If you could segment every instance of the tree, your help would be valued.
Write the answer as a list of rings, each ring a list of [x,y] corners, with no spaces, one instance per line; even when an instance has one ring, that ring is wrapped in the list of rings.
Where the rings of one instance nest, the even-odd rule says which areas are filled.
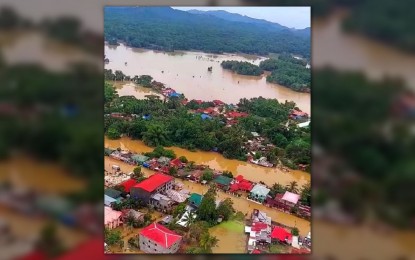
[[[121,134],[120,133],[116,127],[110,126],[110,127],[107,132],[107,135],[109,139],[116,139],[120,138]]]
[[[188,163],[188,159],[184,156],[180,156],[179,159],[182,163]]]
[[[180,203],[174,208],[173,212],[173,216],[176,217],[180,216],[185,212],[187,204],[185,203]]]
[[[301,191],[300,195],[301,195],[300,201],[304,204],[310,206],[311,204],[311,187],[310,183],[306,183],[308,184],[303,185]]]
[[[147,145],[152,146],[162,146],[166,144],[167,142],[167,133],[164,128],[160,125],[149,125],[148,129],[147,130],[144,134],[143,136],[143,140]]]
[[[200,239],[199,245],[203,250],[206,253],[212,253],[212,247],[216,247],[219,241],[215,236],[212,236],[208,233],[210,232],[207,232],[203,233]]]
[[[177,174],[177,168],[175,167],[170,167],[169,170],[169,175],[172,175],[173,176]]]
[[[203,197],[201,203],[197,211],[198,219],[199,220],[205,221],[211,225],[213,225],[217,223],[218,215],[216,209],[216,192],[214,187],[210,187],[208,191]]]
[[[299,235],[299,231],[297,227],[295,227],[291,229],[291,234],[294,236],[298,236]]]
[[[193,241],[200,241],[200,239],[203,233],[208,232],[209,225],[207,222],[203,221],[198,221],[189,226],[189,230],[188,235],[190,240]]]
[[[106,243],[111,246],[112,245],[114,245],[119,244],[122,239],[121,236],[121,232],[118,230],[112,230],[105,228],[105,243]]]
[[[217,213],[219,216],[223,216],[223,218],[225,221],[230,219],[233,215],[235,211],[235,210],[233,207],[233,202],[230,198],[226,198],[226,199],[220,202],[218,207],[217,209]]]
[[[136,180],[144,176],[143,172],[142,174],[142,170],[141,166],[136,166],[138,167],[135,167],[133,171],[133,175],[132,178]]]
[[[211,169],[207,169],[203,171],[203,174],[201,179],[204,180],[209,181],[213,180],[214,175],[212,170]]]
[[[286,190],[293,193],[298,193],[298,183],[295,181],[290,182],[286,187]]]

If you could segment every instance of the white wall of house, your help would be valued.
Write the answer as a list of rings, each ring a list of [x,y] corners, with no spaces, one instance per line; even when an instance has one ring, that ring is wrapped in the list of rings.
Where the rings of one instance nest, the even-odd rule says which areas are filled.
[[[181,241],[181,239],[179,240],[168,248],[166,248],[157,243],[156,242],[145,237],[140,234],[139,237],[140,250],[147,253],[160,254],[170,254],[175,253],[179,250]]]

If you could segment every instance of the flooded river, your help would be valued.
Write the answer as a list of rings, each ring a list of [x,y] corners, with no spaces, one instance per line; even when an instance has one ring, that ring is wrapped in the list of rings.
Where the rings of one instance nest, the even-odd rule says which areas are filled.
[[[310,94],[296,92],[277,84],[266,83],[266,75],[260,76],[249,76],[239,75],[230,71],[222,69],[220,63],[225,60],[230,60],[247,61],[257,65],[266,58],[247,55],[225,54],[227,55],[215,55],[198,52],[182,52],[168,53],[143,49],[131,48],[124,45],[116,46],[105,45],[105,54],[110,61],[105,67],[106,69],[121,70],[124,74],[132,76],[137,75],[150,75],[156,80],[163,83],[181,93],[190,99],[210,100],[219,99],[227,103],[238,103],[241,98],[250,98],[262,96],[268,98],[276,98],[280,101],[284,102],[286,100],[293,101],[303,110],[310,113]],[[130,95],[134,95],[135,88],[129,88],[121,91]],[[213,67],[213,72],[208,72],[207,67]]]
[[[12,158],[6,161],[0,162],[0,182],[8,181],[17,186],[34,190],[46,194],[62,194],[80,191],[86,187],[86,182],[83,180],[70,175],[70,174],[61,167],[55,164],[43,163],[28,157],[21,156],[14,158]]]
[[[7,64],[11,65],[20,64],[33,64],[40,65],[51,71],[63,71],[68,69],[71,64],[79,62],[85,62],[99,66],[102,64],[101,60],[95,56],[95,57],[87,52],[75,47],[44,37],[40,32],[32,31],[22,31],[8,32],[0,31],[0,48],[1,54],[4,58]]]
[[[292,181],[296,181],[300,187],[304,184],[310,182],[310,174],[302,171],[292,170],[288,173],[287,173],[275,168],[268,168],[241,161],[228,159],[224,158],[221,154],[213,152],[204,152],[202,151],[192,152],[188,150],[176,147],[170,147],[167,149],[172,149],[176,154],[178,156],[185,156],[189,161],[193,161],[197,164],[204,164],[209,166],[214,169],[223,171],[226,170],[231,171],[235,176],[241,174],[247,179],[256,182],[262,181],[270,186],[275,183],[279,183],[285,185]],[[124,137],[118,140],[111,140],[105,138],[105,147],[126,149],[135,152],[140,153],[151,152],[153,148],[146,146],[141,140],[132,140],[126,137]]]
[[[380,79],[386,75],[402,78],[413,88],[415,88],[415,75],[414,71],[415,65],[415,55],[406,53],[380,42],[355,34],[347,34],[342,32],[341,23],[342,18],[348,15],[345,10],[340,10],[325,19],[313,19],[312,28],[313,45],[312,58],[312,67],[321,67],[329,65],[342,71],[346,70],[359,71],[363,71],[369,77],[375,79]]]

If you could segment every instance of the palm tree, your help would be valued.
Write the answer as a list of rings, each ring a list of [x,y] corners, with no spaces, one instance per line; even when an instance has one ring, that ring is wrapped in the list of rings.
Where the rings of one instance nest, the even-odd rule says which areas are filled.
[[[189,227],[195,222],[196,218],[196,214],[193,212],[188,212],[184,218],[183,221],[187,222],[186,227]]]
[[[199,243],[200,247],[203,248],[206,253],[211,253],[212,251],[212,247],[216,247],[219,241],[215,236],[212,236],[208,233],[210,232],[205,232],[202,236]]]
[[[295,181],[290,182],[287,186],[286,185],[287,191],[294,193],[298,193],[298,183]]]
[[[143,138],[144,141],[147,145],[152,146],[157,146],[162,145],[162,146],[166,143],[167,137],[167,133],[163,127],[159,125],[150,125],[147,131],[144,133]]]

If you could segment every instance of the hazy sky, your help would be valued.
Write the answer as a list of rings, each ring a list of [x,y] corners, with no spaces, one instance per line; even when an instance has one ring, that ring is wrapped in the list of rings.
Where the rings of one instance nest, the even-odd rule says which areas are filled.
[[[236,13],[254,18],[267,20],[273,22],[275,22],[287,27],[291,28],[302,29],[310,26],[310,7],[199,7],[172,7],[175,9],[184,10],[188,10],[195,9],[204,11],[211,10],[224,10],[231,13]]]

